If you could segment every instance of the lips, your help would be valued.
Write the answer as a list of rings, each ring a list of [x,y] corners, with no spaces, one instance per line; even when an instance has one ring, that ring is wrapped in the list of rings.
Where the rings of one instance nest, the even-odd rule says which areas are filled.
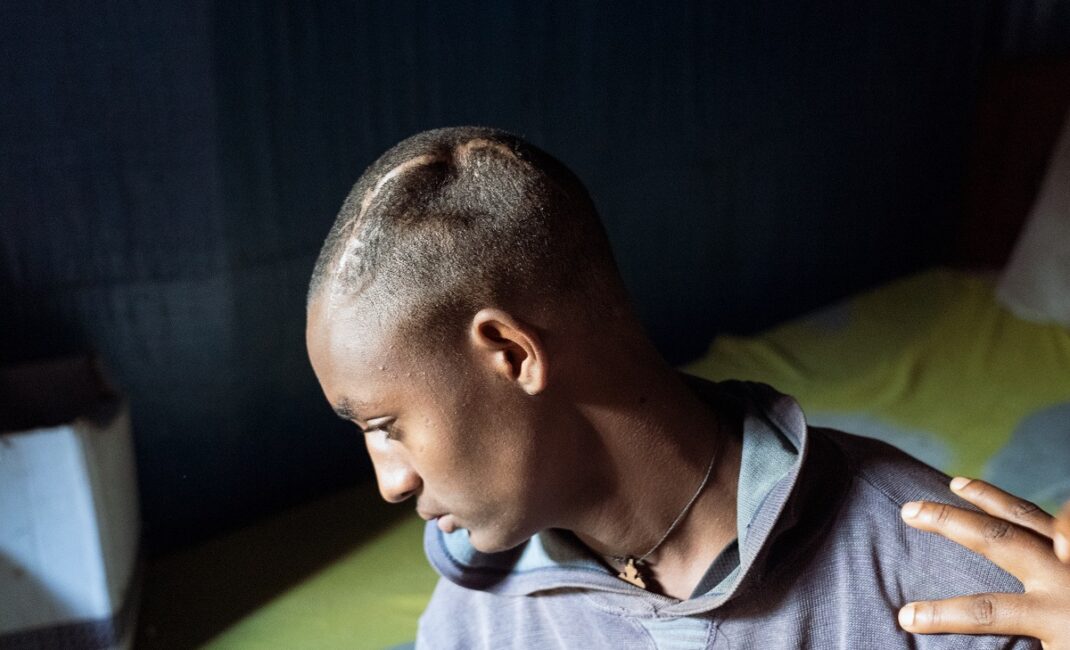
[[[417,509],[417,513],[424,521],[429,521],[443,516],[448,513],[427,513]]]
[[[417,508],[417,513],[424,521],[435,521],[440,530],[445,533],[451,533],[459,527],[455,517],[449,513],[440,513],[428,512]]]
[[[436,523],[440,531],[447,534],[454,532],[456,530],[457,526],[453,516],[448,514],[438,517]]]

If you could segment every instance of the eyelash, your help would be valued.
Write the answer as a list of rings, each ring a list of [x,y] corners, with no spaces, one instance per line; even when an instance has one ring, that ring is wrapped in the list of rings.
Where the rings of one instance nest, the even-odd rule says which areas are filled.
[[[398,440],[397,430],[394,421],[392,420],[366,430],[361,431],[366,434],[370,432],[381,431],[385,434],[386,439],[394,441]]]

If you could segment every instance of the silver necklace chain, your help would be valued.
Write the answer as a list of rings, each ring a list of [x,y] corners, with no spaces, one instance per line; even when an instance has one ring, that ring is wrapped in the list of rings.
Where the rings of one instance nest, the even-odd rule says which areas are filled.
[[[645,560],[659,548],[674,531],[683,520],[691,508],[697,500],[710,480],[718,453],[716,448],[703,479],[703,480],[694,494],[659,540],[644,554],[635,560],[635,565],[643,564]],[[610,556],[619,563],[624,563],[628,561],[631,556]]]

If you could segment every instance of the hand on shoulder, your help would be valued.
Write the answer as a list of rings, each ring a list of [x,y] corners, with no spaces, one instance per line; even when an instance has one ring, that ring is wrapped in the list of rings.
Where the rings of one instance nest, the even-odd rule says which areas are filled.
[[[981,509],[980,513],[941,503],[915,502],[904,504],[902,514],[904,521],[914,528],[939,534],[986,557],[1022,582],[1026,592],[1019,594],[993,593],[966,595],[944,600],[911,602],[900,609],[898,619],[904,630],[921,634],[946,633],[1028,636],[1040,639],[1045,650],[1070,650],[1070,501],[1055,518],[1032,504],[980,480],[957,478],[951,481],[951,489],[959,496]]]
[[[1058,515],[1055,522],[1054,548],[1056,553],[1060,560],[1064,563],[1070,564],[1070,500],[1063,507],[1061,511]]]

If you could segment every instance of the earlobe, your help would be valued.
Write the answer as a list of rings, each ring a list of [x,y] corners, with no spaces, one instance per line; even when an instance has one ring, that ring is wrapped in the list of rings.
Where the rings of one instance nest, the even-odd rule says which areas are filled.
[[[546,354],[537,332],[530,326],[517,320],[503,310],[486,308],[479,311],[473,318],[469,332],[470,341],[477,353],[492,370],[515,384],[530,395],[540,394],[545,388],[547,376]]]

